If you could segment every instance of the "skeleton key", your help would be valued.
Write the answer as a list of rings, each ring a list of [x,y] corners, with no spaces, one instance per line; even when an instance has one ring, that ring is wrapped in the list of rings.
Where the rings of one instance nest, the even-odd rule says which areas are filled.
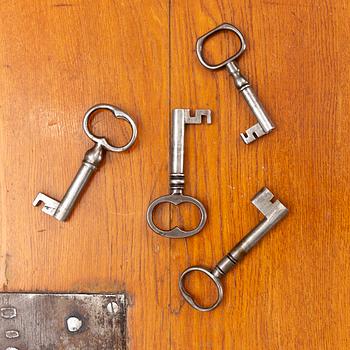
[[[246,50],[246,43],[242,33],[234,26],[228,23],[224,23],[200,37],[197,41],[196,48],[197,55],[201,64],[208,69],[213,70],[217,70],[226,67],[234,79],[235,85],[239,92],[241,92],[249,107],[259,122],[245,131],[246,132],[240,134],[243,141],[248,144],[254,141],[258,138],[272,131],[275,127],[256,94],[252,89],[247,79],[241,74],[236,62],[234,61]],[[231,31],[237,35],[240,41],[240,48],[237,53],[220,63],[215,65],[210,64],[203,58],[203,50],[204,42],[211,36],[226,30]]]
[[[207,110],[199,109],[195,111],[195,116],[191,118],[189,109],[173,109],[172,114],[171,143],[170,150],[170,194],[168,195],[162,196],[152,202],[149,206],[147,212],[147,222],[151,229],[158,234],[170,238],[183,238],[192,236],[198,233],[205,225],[207,218],[206,209],[200,201],[190,196],[184,195],[183,192],[185,180],[184,173],[184,150],[185,128],[186,124],[202,124],[202,117],[205,116],[207,124],[211,124],[211,111]],[[163,230],[156,226],[153,221],[153,212],[156,207],[163,203],[170,203],[176,205],[183,203],[190,203],[195,205],[200,210],[201,216],[199,225],[194,229],[189,231],[185,231],[177,227],[170,230]]]
[[[255,195],[251,202],[256,206],[256,208],[266,217],[239,242],[235,246],[224,258],[220,260],[213,270],[199,266],[194,266],[187,269],[182,273],[179,279],[179,284],[180,292],[188,303],[194,308],[199,311],[210,311],[214,309],[219,305],[223,298],[223,288],[220,279],[230,271],[256,244],[281,220],[287,215],[288,209],[278,200],[272,202],[273,194],[265,187]],[[184,286],[184,280],[186,276],[194,271],[203,273],[213,281],[217,289],[217,299],[211,306],[202,306],[198,304]]]
[[[137,134],[137,129],[136,125],[130,116],[125,113],[118,108],[114,106],[106,104],[101,104],[94,106],[87,111],[83,120],[83,129],[86,134],[96,145],[86,152],[81,166],[61,202],[58,201],[40,192],[34,200],[32,205],[36,206],[43,202],[44,204],[42,211],[47,214],[54,217],[60,221],[65,221],[72,211],[73,207],[81,192],[94,172],[102,162],[106,151],[121,152],[130,148],[135,142]],[[104,110],[102,109],[108,110],[113,113],[116,118],[127,121],[130,125],[132,129],[132,135],[129,141],[125,146],[117,147],[110,145],[105,137],[96,137],[89,129],[89,118],[98,110]]]

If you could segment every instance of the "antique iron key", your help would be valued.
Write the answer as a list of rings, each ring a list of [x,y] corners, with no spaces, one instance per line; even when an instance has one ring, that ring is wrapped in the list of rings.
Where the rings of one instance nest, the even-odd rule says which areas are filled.
[[[219,262],[213,270],[199,266],[194,266],[187,269],[182,273],[179,279],[179,286],[181,293],[187,302],[195,309],[201,311],[210,311],[214,309],[219,305],[223,298],[223,288],[220,279],[230,271],[256,244],[282,219],[287,215],[288,210],[279,200],[271,201],[274,197],[270,190],[265,187],[255,195],[251,202],[256,206],[256,208],[266,217],[254,228],[222,259]],[[184,281],[187,275],[193,272],[198,272],[203,273],[209,277],[214,282],[217,289],[217,300],[210,306],[202,306],[198,304],[184,286]]]
[[[241,92],[249,107],[258,121],[258,123],[249,128],[245,132],[240,134],[243,141],[248,144],[254,141],[258,138],[272,131],[275,127],[259,99],[251,87],[247,79],[241,74],[237,64],[235,61],[246,49],[246,43],[242,33],[234,26],[228,23],[224,23],[200,37],[197,41],[196,48],[197,55],[201,64],[208,69],[213,70],[217,70],[226,66],[228,71],[234,79],[235,85],[239,92]],[[204,42],[211,36],[226,30],[231,31],[237,35],[241,43],[240,48],[237,53],[220,63],[215,65],[210,64],[203,58],[203,50]]]
[[[135,142],[137,134],[137,128],[135,123],[129,115],[114,106],[106,104],[101,104],[94,106],[87,111],[83,120],[83,130],[90,139],[95,142],[94,146],[86,152],[81,166],[61,202],[58,201],[40,192],[33,201],[33,205],[36,206],[43,202],[44,204],[42,211],[47,214],[54,217],[60,221],[65,221],[72,211],[73,207],[81,192],[87,183],[91,176],[101,163],[104,157],[106,151],[121,152],[130,148]],[[102,110],[104,109],[113,113],[116,118],[124,120],[130,124],[132,131],[132,135],[129,141],[125,146],[117,147],[110,145],[105,137],[96,137],[89,129],[89,118],[98,110]]]
[[[192,236],[198,233],[205,225],[207,218],[206,209],[200,201],[190,196],[184,195],[183,192],[185,180],[184,171],[184,150],[185,128],[185,124],[201,124],[203,115],[206,117],[207,124],[211,124],[211,111],[207,110],[199,109],[195,111],[195,116],[191,118],[189,109],[173,109],[172,114],[171,141],[170,150],[170,194],[168,195],[162,196],[152,202],[149,206],[147,212],[147,220],[148,224],[153,231],[160,235],[171,238],[183,238]],[[153,221],[153,212],[156,207],[163,203],[170,203],[176,205],[183,203],[190,203],[195,205],[200,210],[201,218],[198,226],[194,229],[189,231],[185,231],[177,227],[170,230],[163,230],[156,226]]]

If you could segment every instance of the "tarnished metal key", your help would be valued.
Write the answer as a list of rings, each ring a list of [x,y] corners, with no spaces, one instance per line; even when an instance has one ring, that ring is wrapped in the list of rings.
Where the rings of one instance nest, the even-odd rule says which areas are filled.
[[[208,69],[213,70],[217,70],[226,67],[228,71],[232,76],[234,80],[236,88],[241,92],[248,105],[256,118],[258,123],[248,129],[243,133],[240,134],[243,141],[248,144],[254,141],[258,138],[272,131],[275,127],[259,99],[251,87],[247,79],[241,74],[237,64],[235,61],[246,49],[246,43],[242,33],[234,26],[228,23],[224,23],[200,37],[197,41],[196,48],[197,55],[201,64]],[[226,30],[231,31],[237,35],[241,44],[239,51],[221,63],[214,65],[208,63],[203,56],[203,50],[204,42],[211,36]]]
[[[214,309],[219,305],[223,298],[223,288],[220,279],[230,271],[256,244],[282,219],[287,215],[288,209],[278,200],[273,201],[272,203],[273,195],[266,187],[259,191],[252,200],[252,202],[256,207],[265,217],[258,225],[254,228],[222,259],[219,262],[213,270],[199,266],[194,266],[187,269],[182,273],[179,279],[179,286],[181,293],[187,302],[195,309],[201,311],[210,311]],[[217,299],[211,306],[203,306],[197,303],[185,287],[184,282],[186,276],[193,272],[198,272],[203,273],[209,277],[214,282],[217,289]]]
[[[104,157],[106,151],[121,152],[130,148],[135,142],[137,134],[137,129],[136,125],[130,116],[116,107],[108,104],[100,104],[95,106],[94,106],[87,111],[83,120],[83,129],[86,134],[96,144],[91,149],[87,151],[84,157],[83,162],[78,172],[63,198],[61,202],[58,201],[40,192],[33,201],[33,205],[36,206],[43,202],[44,204],[42,211],[47,214],[54,217],[60,221],[65,221],[72,211],[73,207],[81,192],[87,183],[91,176],[101,163]],[[116,147],[109,144],[105,137],[96,137],[89,129],[89,118],[98,110],[104,110],[102,109],[108,110],[113,113],[116,118],[124,120],[130,124],[132,131],[132,135],[128,143],[121,147]]]
[[[195,116],[191,118],[189,109],[173,109],[172,114],[171,143],[170,148],[170,194],[168,195],[162,196],[152,202],[149,206],[147,212],[147,220],[148,224],[153,231],[160,235],[171,238],[183,238],[192,236],[198,233],[205,225],[207,218],[207,214],[205,208],[201,202],[194,198],[183,194],[185,180],[184,171],[184,151],[185,129],[186,124],[202,124],[202,117],[205,116],[207,124],[211,124],[211,111],[209,110],[199,109],[195,111]],[[163,230],[156,226],[153,221],[153,212],[156,207],[163,203],[170,203],[176,205],[183,203],[191,203],[199,208],[201,215],[200,224],[194,229],[189,231],[185,231],[177,227],[170,230]]]

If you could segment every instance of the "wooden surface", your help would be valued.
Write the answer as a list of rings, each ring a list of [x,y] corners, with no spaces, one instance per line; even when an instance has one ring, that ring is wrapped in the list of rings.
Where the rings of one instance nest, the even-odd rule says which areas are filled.
[[[349,176],[350,85],[349,2],[344,0],[320,1],[288,0],[206,1],[75,1],[19,1],[1,1],[0,48],[0,184],[1,204],[0,281],[3,291],[127,291],[132,302],[128,316],[129,349],[308,349],[350,349],[350,277]],[[213,109],[213,125],[188,126],[186,137],[186,192],[204,201],[209,213],[208,223],[202,233],[190,239],[172,241],[158,236],[147,228],[145,214],[149,201],[168,191],[168,138],[170,110],[176,107]],[[30,205],[39,190],[60,200],[77,170],[84,153],[92,145],[81,129],[82,116],[91,105],[102,102],[116,104],[136,119],[139,130],[137,144],[127,153],[107,155],[105,164],[94,177],[68,222],[60,223]],[[290,215],[262,241],[224,281],[225,297],[221,306],[209,314],[198,313],[185,304],[177,289],[178,274],[186,267],[195,264],[214,265],[261,217],[249,201],[266,184],[290,209]],[[238,64],[259,94],[277,127],[273,133],[248,146],[240,140],[239,134],[255,122],[226,71],[211,73],[199,64],[194,51],[196,37],[224,21],[236,24],[247,38],[248,48]],[[175,224],[175,217],[191,226],[196,216],[185,207],[181,214],[164,208],[158,212],[158,222]],[[105,114],[95,122],[95,130],[124,139],[125,135],[110,116]],[[208,57],[221,59],[233,48],[228,42],[230,36],[224,35],[211,42]],[[210,297],[210,291],[207,287],[202,290]]]

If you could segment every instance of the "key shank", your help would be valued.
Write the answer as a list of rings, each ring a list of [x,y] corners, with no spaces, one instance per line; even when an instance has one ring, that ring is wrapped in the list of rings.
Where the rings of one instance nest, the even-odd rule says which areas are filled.
[[[265,218],[254,228],[237,243],[234,247],[216,266],[213,271],[213,275],[218,278],[222,277],[227,273],[259,242],[275,225],[287,215],[288,211],[285,207],[280,210],[276,211],[270,216]]]
[[[250,84],[246,78],[240,73],[238,66],[233,62],[227,63],[227,69],[233,78],[235,83],[236,87],[243,96],[249,107],[257,119],[264,133],[268,133],[274,129],[275,127],[269,116],[258,97],[250,86]]]
[[[202,124],[202,117],[206,117],[207,124],[211,124],[211,111],[204,109],[197,109],[194,116],[190,116],[190,109],[173,109],[172,114],[171,136],[170,141],[170,185],[169,183],[170,190],[170,194],[183,194],[185,180],[184,171],[184,160],[185,138],[185,124]]]
[[[55,218],[60,221],[65,221],[70,214],[80,194],[92,175],[97,169],[101,163],[104,157],[105,151],[102,145],[96,143],[95,146],[86,152],[82,164],[75,177],[63,198],[58,207],[54,215]]]
[[[186,109],[174,109],[172,112],[172,123],[171,127],[170,150],[170,185],[169,183],[170,190],[170,194],[182,194],[183,192],[185,180],[184,173],[184,161],[185,119]]]

